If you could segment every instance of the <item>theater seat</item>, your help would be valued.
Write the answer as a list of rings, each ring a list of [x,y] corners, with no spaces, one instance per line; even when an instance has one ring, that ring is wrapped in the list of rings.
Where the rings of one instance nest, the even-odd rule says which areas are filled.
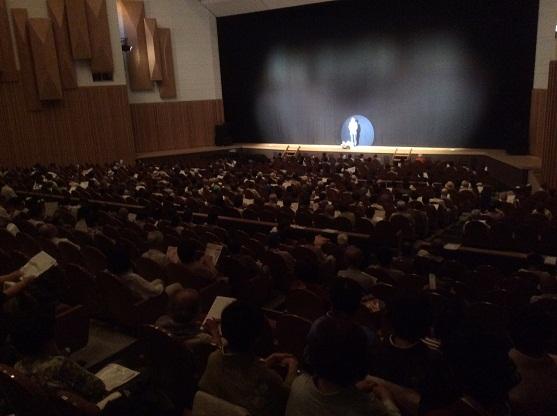
[[[146,300],[137,300],[128,289],[117,280],[115,276],[107,272],[100,272],[97,277],[97,281],[103,303],[109,318],[118,324],[129,327],[135,327],[153,322],[165,312],[167,300],[167,296],[164,292],[160,295]]]
[[[202,391],[198,391],[195,396],[193,405],[192,416],[251,416],[245,408],[238,406]]]

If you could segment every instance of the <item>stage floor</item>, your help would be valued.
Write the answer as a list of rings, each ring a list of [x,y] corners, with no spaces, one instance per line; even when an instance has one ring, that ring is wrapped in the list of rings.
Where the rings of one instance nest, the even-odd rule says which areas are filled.
[[[136,155],[136,159],[144,159],[159,158],[202,153],[244,149],[248,150],[277,153],[285,151],[288,145],[292,151],[299,148],[299,152],[318,153],[339,153],[392,155],[396,152],[403,155],[410,153],[414,156],[420,155],[429,156],[443,156],[458,157],[477,156],[490,158],[522,170],[539,170],[541,166],[541,159],[535,156],[527,155],[510,155],[501,149],[446,148],[418,147],[365,146],[360,146],[354,149],[343,149],[338,145],[281,144],[267,143],[256,144],[252,143],[240,143],[229,146],[210,146],[142,153]]]

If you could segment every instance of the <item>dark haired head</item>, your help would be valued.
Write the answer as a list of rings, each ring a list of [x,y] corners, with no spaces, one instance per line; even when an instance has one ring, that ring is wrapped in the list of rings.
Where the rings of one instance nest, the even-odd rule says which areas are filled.
[[[377,258],[379,263],[381,267],[386,267],[390,266],[392,262],[393,256],[391,249],[387,247],[382,247],[378,249],[377,254]]]
[[[443,351],[449,365],[453,372],[457,382],[462,388],[464,393],[469,395],[484,405],[489,405],[506,400],[509,390],[517,384],[519,379],[516,369],[508,354],[511,346],[508,338],[503,335],[468,325],[465,325],[452,333],[443,345]]]
[[[186,241],[180,243],[177,249],[177,253],[179,258],[182,263],[187,264],[192,262],[197,259],[197,252],[194,246]]]
[[[511,327],[511,335],[516,349],[525,354],[530,356],[539,357],[546,353],[551,340],[553,330],[556,324],[551,318],[543,309],[541,305],[535,303],[527,306],[512,320]]]
[[[432,317],[430,307],[426,298],[417,295],[404,293],[397,296],[392,303],[391,311],[390,315],[393,328],[394,335],[410,342],[416,342],[427,335],[428,330],[432,323]]]
[[[333,312],[338,312],[353,316],[359,310],[361,301],[363,295],[363,291],[359,284],[348,278],[338,278],[333,281],[330,292],[330,299]]]
[[[543,266],[545,261],[543,256],[537,253],[529,253],[526,259],[528,266],[540,267]]]
[[[107,267],[110,272],[119,275],[125,273],[131,269],[131,262],[128,254],[126,250],[121,246],[117,246],[108,253],[107,260]]]
[[[236,301],[224,308],[221,318],[221,327],[223,337],[227,340],[230,351],[236,353],[251,353],[258,339],[261,335],[264,329],[264,315],[259,309],[252,305],[247,304],[240,301]]]
[[[330,319],[319,320],[308,339],[305,354],[306,359],[314,374],[330,382],[343,387],[348,387],[363,379],[368,374],[367,336],[361,327],[346,320]]]
[[[358,247],[351,245],[346,248],[345,253],[345,260],[348,266],[352,267],[357,268],[361,267],[363,260],[363,253]]]

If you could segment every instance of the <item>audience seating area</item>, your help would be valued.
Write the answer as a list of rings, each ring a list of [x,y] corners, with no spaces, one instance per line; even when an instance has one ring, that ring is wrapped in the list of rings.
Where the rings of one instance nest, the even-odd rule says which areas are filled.
[[[557,194],[553,190],[502,189],[483,167],[419,158],[387,164],[372,156],[278,156],[270,160],[258,155],[241,154],[224,158],[216,156],[183,161],[101,166],[42,166],[4,171],[0,180],[0,275],[10,275],[42,250],[55,259],[58,264],[36,279],[23,280],[21,289],[12,295],[6,285],[3,301],[3,350],[0,368],[0,392],[5,396],[2,411],[18,414],[95,415],[102,410],[75,391],[54,387],[22,372],[18,364],[30,358],[16,348],[21,319],[52,311],[58,354],[68,357],[88,344],[90,325],[100,321],[139,341],[115,360],[142,373],[129,399],[110,402],[101,414],[123,414],[137,408],[131,401],[148,402],[143,411],[164,415],[260,415],[265,406],[246,408],[246,402],[225,394],[225,388],[205,388],[220,350],[237,352],[233,335],[227,335],[223,316],[221,339],[206,323],[202,332],[198,328],[217,297],[231,297],[266,317],[249,353],[262,358],[284,352],[274,374],[283,378],[291,397],[280,415],[319,414],[291,408],[305,373],[341,391],[349,387],[376,397],[386,415],[548,415],[557,410],[557,379],[533,397],[529,378],[519,375],[533,370],[528,359],[548,359],[547,373],[557,374],[557,366],[549,354],[557,354],[557,281],[554,262],[557,255]],[[350,339],[355,330],[365,332],[367,357],[358,367],[364,374],[355,384],[340,385],[312,354],[337,344],[338,357],[352,363]],[[176,332],[180,301],[195,295],[195,310],[187,313],[188,336]],[[287,373],[292,363],[294,359],[303,373],[292,383]],[[223,249],[215,264],[208,255],[213,244]],[[535,353],[523,346],[525,337],[540,343]],[[331,341],[332,331],[348,331],[345,339]],[[201,333],[221,341],[196,342]],[[552,323],[532,329],[538,318]],[[348,400],[346,414],[359,414]],[[375,376],[374,380],[363,386],[364,375]],[[171,317],[172,326],[161,325],[164,317]]]

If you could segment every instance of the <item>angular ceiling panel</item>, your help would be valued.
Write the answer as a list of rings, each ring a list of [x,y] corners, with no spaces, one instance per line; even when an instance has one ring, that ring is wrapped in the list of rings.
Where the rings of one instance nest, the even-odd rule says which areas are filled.
[[[256,12],[288,7],[292,7],[325,2],[336,0],[199,0],[203,5],[216,16],[219,17]]]

